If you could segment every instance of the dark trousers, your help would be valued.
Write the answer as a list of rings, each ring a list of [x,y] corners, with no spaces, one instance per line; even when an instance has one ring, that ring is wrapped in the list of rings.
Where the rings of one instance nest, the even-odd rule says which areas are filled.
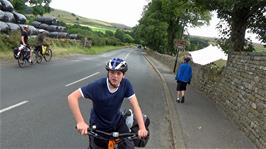
[[[177,84],[176,91],[186,91],[187,82],[179,81],[178,79]]]

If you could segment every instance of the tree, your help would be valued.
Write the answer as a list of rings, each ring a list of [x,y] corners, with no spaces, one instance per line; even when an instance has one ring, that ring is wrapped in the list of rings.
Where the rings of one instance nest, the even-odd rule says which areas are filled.
[[[143,16],[139,22],[139,24],[136,30],[137,31],[136,35],[141,38],[147,43],[149,47],[153,47],[162,52],[162,47],[164,53],[169,53],[171,54],[176,52],[174,45],[174,39],[182,39],[185,28],[189,26],[199,26],[209,22],[208,21],[211,19],[209,11],[199,5],[196,4],[190,0],[152,0],[147,6],[144,10]]]
[[[165,53],[168,51],[165,51],[167,44],[167,30],[168,24],[164,21],[162,11],[162,5],[161,1],[157,0],[153,1],[147,5],[144,9],[142,18],[139,21],[139,25],[134,28],[134,33],[135,37],[140,43],[153,49],[161,53]]]
[[[114,35],[115,37],[116,38],[123,42],[125,42],[130,43],[134,41],[134,39],[130,36],[132,35],[130,35],[124,31],[120,29],[117,29]]]
[[[25,0],[12,0],[11,2],[15,10],[20,13],[25,13],[25,7],[26,9]]]
[[[49,4],[50,4],[51,0],[26,0],[26,2],[30,2],[29,3],[33,9],[33,12],[31,12],[35,15],[40,15],[42,16],[43,14],[51,11],[51,7],[50,9]]]
[[[112,31],[108,30],[106,30],[105,33],[107,37],[111,37],[115,35],[114,34]]]
[[[257,34],[259,39],[266,44],[266,0],[210,0],[195,0],[196,4],[204,5],[208,9],[212,11],[217,11],[218,17],[228,23],[228,28],[221,29],[224,27],[220,25],[221,32],[223,33],[224,37],[228,36],[228,39],[225,40],[229,49],[233,51],[247,51],[248,48],[245,48],[245,45],[248,45],[245,39],[245,34],[247,29],[250,29],[250,31]]]
[[[205,9],[199,5],[197,5],[193,2],[189,0],[163,0],[163,12],[166,16],[166,21],[168,24],[168,30],[167,28],[168,36],[168,51],[170,51],[174,50],[174,41],[177,37],[177,39],[182,39],[183,37],[184,31],[186,27],[190,25],[193,26],[200,26],[206,23],[209,23],[210,18],[211,19],[209,11]]]

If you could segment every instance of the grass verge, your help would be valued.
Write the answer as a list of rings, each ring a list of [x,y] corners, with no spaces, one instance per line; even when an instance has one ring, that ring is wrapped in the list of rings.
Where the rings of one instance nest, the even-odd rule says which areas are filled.
[[[75,54],[93,55],[94,55],[110,51],[119,49],[129,47],[127,46],[102,46],[100,47],[94,46],[90,48],[85,48],[78,46],[72,46],[64,47],[52,46],[53,54],[54,57],[60,57],[69,56]],[[1,61],[10,61],[14,60],[13,56],[13,52],[12,50],[8,51],[4,50],[6,51],[0,51],[0,57]]]
[[[94,46],[90,48],[85,48],[77,46],[72,46],[68,47],[54,47],[53,50],[54,54],[59,57],[75,54],[93,55],[94,55],[110,51],[115,50],[122,48],[124,48],[127,46],[98,46],[100,47]]]

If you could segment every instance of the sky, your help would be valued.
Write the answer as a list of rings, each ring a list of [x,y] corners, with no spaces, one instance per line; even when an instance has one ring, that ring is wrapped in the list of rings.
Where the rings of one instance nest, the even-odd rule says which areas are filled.
[[[114,23],[118,23],[126,25],[132,27],[138,24],[138,21],[141,17],[142,11],[144,7],[144,6],[148,4],[148,0],[52,0],[51,4],[50,2],[50,7],[54,8],[68,11],[81,16],[93,19]]]
[[[144,7],[148,4],[149,0],[51,0],[50,7],[67,11],[86,18],[95,19],[112,23],[118,23],[126,25],[132,27],[138,24],[138,22],[141,17]],[[220,21],[214,14],[212,18],[209,25],[205,25],[201,27],[193,28],[188,28],[189,35],[193,35],[209,37],[218,37],[219,33],[216,28],[216,24]],[[249,34],[249,33],[245,36],[251,38],[253,42],[259,43],[254,34]]]

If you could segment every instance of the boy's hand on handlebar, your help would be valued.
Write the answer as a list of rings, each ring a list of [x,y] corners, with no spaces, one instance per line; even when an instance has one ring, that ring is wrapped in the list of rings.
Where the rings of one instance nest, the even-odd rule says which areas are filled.
[[[88,130],[89,126],[88,124],[84,122],[80,122],[79,124],[78,122],[76,127],[78,131],[81,135],[87,135],[88,134]]]
[[[148,132],[145,128],[143,129],[139,129],[138,134],[139,139],[140,138],[144,138],[147,137],[148,133]]]

